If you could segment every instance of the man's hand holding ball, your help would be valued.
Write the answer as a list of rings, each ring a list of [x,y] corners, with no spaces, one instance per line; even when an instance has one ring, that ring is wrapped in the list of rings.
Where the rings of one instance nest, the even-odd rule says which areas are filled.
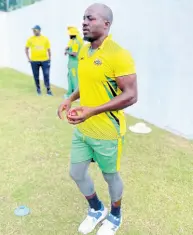
[[[83,122],[89,118],[94,115],[94,108],[84,107],[73,107],[75,108],[71,108],[67,113],[67,118],[69,123],[75,125]]]

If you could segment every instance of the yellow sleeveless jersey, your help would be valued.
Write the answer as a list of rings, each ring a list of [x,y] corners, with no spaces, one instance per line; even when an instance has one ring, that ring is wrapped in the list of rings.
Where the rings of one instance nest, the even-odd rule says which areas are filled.
[[[117,77],[123,76],[136,73],[135,68],[134,62],[129,52],[124,49],[111,39],[111,37],[107,37],[104,41],[102,45],[89,57],[89,52],[90,44],[83,46],[81,50],[79,55],[78,74],[79,82],[80,98],[80,102],[81,106],[94,107],[102,105],[108,102],[115,97],[121,93],[121,91],[118,87],[116,80]],[[97,139],[108,140],[117,139],[125,134],[126,130],[126,123],[124,114],[122,110],[117,110],[119,111],[107,112],[97,115],[90,118],[84,122],[78,125],[78,129],[86,136]]]

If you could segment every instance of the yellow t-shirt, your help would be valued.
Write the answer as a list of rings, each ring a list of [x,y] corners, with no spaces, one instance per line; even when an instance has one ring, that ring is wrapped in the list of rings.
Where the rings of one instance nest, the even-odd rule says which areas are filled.
[[[80,100],[81,106],[96,107],[104,104],[108,102],[116,96],[120,94],[121,92],[117,85],[116,78],[122,76],[136,73],[135,66],[134,62],[129,52],[121,47],[115,42],[111,38],[108,37],[99,48],[95,51],[93,55],[89,56],[89,52],[90,44],[83,46],[80,52],[79,57],[78,74],[79,80]],[[102,139],[106,140],[117,139],[125,134],[126,130],[126,123],[124,114],[122,110],[117,111],[102,113],[97,115],[90,118],[84,122],[78,125],[78,129],[86,136],[97,139]]]
[[[47,37],[40,35],[42,36],[33,36],[28,39],[26,45],[27,48],[30,48],[31,54],[30,60],[31,59],[33,61],[45,61],[49,59],[48,54],[48,49],[50,49],[50,43]]]
[[[70,51],[76,53],[79,51],[81,45],[80,44],[77,39],[72,40],[74,39],[70,39],[68,43],[68,47],[72,50]]]

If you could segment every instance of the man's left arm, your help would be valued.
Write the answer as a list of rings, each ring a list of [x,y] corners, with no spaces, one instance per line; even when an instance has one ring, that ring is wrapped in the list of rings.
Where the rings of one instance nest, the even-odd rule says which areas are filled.
[[[49,47],[48,51],[48,55],[50,61],[51,59],[51,49]]]
[[[47,40],[47,46],[46,44],[47,48],[47,49],[49,60],[51,60],[51,47],[50,42],[51,41]]]
[[[77,53],[75,52],[67,52],[68,55],[75,57],[77,56]]]
[[[72,46],[72,52],[67,52],[67,54],[71,55],[69,56],[77,57],[79,49],[79,44],[78,43],[74,43]]]
[[[103,112],[108,112],[112,111],[121,110],[127,107],[132,105],[137,102],[137,78],[134,61],[129,52],[125,50],[120,50],[119,52],[112,57],[112,62],[111,60],[112,68],[113,72],[118,86],[122,93],[111,100],[107,103],[103,105],[97,107],[93,110],[94,114],[95,115],[99,114]]]
[[[121,94],[117,96],[107,103],[103,105],[97,107],[93,110],[93,114],[96,115],[100,114],[100,113],[113,111],[120,110],[124,109],[136,103],[137,101],[138,96],[137,87],[137,78],[136,74],[129,74],[131,75],[127,75],[119,77],[116,78],[117,84],[119,88],[122,92]]]
[[[116,78],[119,89],[123,92],[122,93],[114,98],[110,101],[100,106],[94,107],[95,108],[85,107],[78,107],[71,109],[75,110],[81,114],[77,116],[71,116],[71,111],[70,111],[68,116],[69,118],[69,123],[75,125],[85,121],[87,119],[95,115],[97,115],[104,112],[109,112],[114,111],[121,110],[130,106],[136,103],[137,101],[138,96],[137,87],[137,75],[136,74],[132,74],[123,76]]]

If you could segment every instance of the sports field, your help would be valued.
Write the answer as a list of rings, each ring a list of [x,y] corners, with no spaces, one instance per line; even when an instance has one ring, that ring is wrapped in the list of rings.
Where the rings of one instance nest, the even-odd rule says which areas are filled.
[[[87,204],[68,175],[69,157],[73,127],[59,120],[56,115],[57,108],[62,99],[63,89],[53,88],[54,97],[43,96],[39,97],[34,92],[34,86],[32,78],[10,69],[0,69],[0,76],[0,205],[0,235],[76,235],[78,225],[84,217],[87,210]],[[123,211],[124,223],[118,235],[193,235],[193,143],[152,126],[153,132],[148,135],[138,135],[127,132],[124,155],[122,159],[122,174],[125,186],[125,191],[123,205]],[[101,174],[96,165],[91,164],[91,173],[94,177],[98,193],[107,206],[109,204],[107,186],[102,179]],[[31,214],[22,218],[16,217],[13,210],[20,205],[27,205],[31,210]],[[126,117],[130,126],[138,121],[131,117]]]

